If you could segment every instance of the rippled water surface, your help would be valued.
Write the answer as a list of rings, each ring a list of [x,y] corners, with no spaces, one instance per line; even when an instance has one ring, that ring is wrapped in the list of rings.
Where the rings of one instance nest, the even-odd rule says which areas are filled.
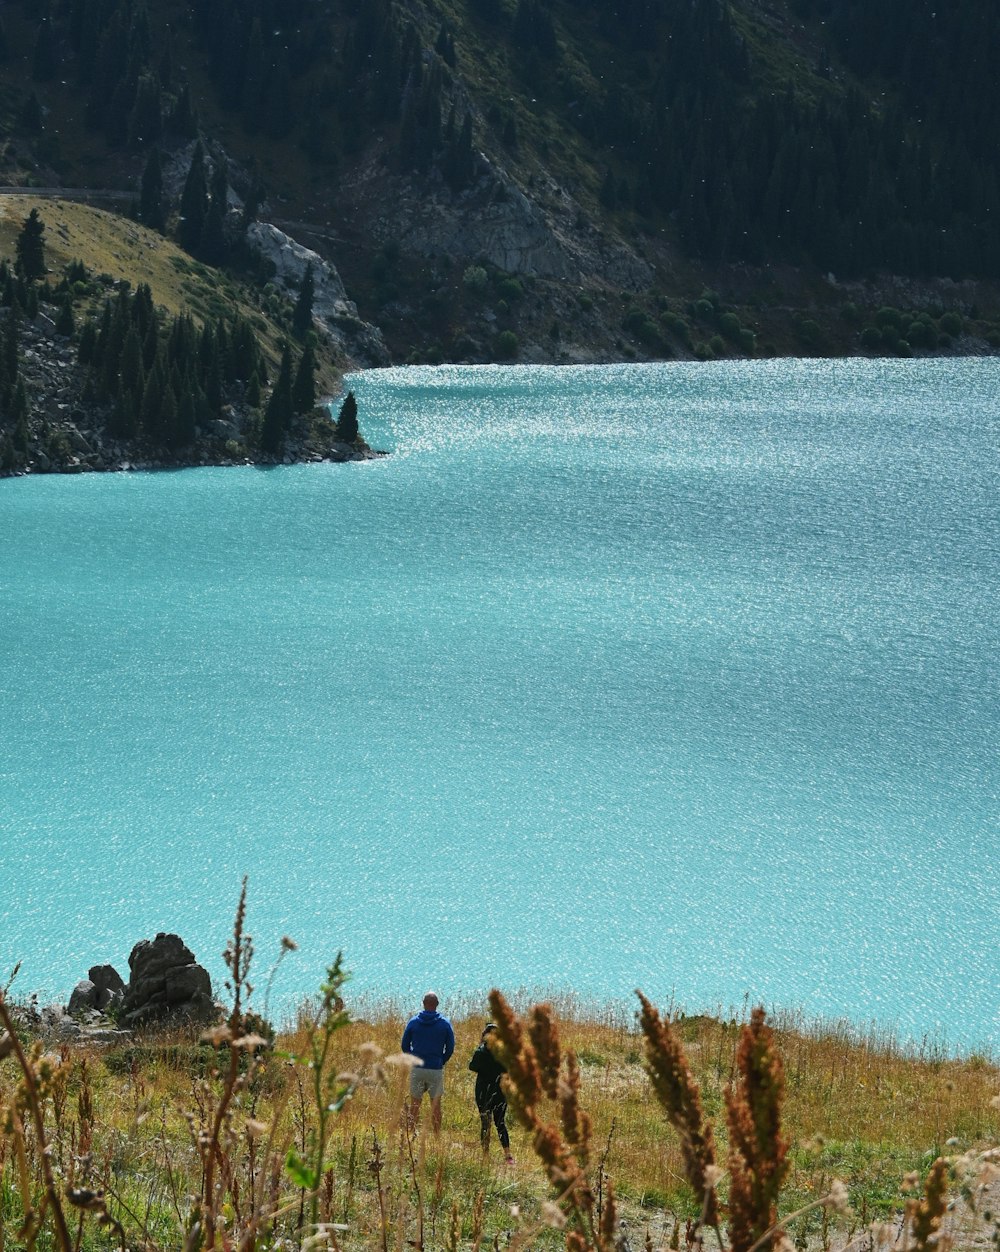
[[[22,989],[66,990],[96,961],[125,966],[132,942],[162,929],[179,931],[216,976],[242,874],[250,876],[250,925],[265,969],[284,933],[299,941],[278,980],[285,1004],[315,986],[325,962],[343,946],[358,990],[405,997],[434,984],[443,995],[525,985],[625,1001],[635,986],[696,1011],[758,1000],[970,1046],[1000,1047],[997,820],[998,362],[788,362],[555,368],[423,368],[366,373],[353,379],[364,432],[394,455],[376,463],[0,481],[0,750],[0,970],[23,957]]]

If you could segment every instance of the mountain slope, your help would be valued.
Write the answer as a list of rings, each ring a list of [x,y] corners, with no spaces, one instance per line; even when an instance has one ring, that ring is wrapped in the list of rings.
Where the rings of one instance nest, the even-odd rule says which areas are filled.
[[[363,317],[380,325],[395,359],[579,359],[798,352],[989,350],[995,330],[1000,263],[998,157],[990,139],[1000,121],[1000,93],[990,69],[1000,36],[1000,20],[987,0],[871,6],[847,0],[387,0],[156,0],[26,0],[9,14],[4,37],[9,85],[0,106],[6,138],[0,171],[10,181],[40,179],[137,189],[151,149],[176,154],[199,130],[243,198],[337,264]],[[941,329],[944,312],[960,314],[965,338]],[[905,334],[922,311],[934,332]],[[880,307],[898,305],[905,317],[875,319]],[[165,209],[168,220],[180,208],[176,185]]]

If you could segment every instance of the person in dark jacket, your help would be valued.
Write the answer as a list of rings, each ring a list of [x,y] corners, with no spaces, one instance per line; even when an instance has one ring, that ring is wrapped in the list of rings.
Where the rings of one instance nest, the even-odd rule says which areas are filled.
[[[423,997],[423,1011],[410,1019],[403,1033],[401,1047],[403,1053],[414,1056],[420,1063],[410,1071],[410,1096],[409,1121],[411,1129],[416,1126],[419,1117],[421,1100],[425,1091],[431,1098],[432,1127],[435,1135],[440,1133],[442,1116],[443,1068],[454,1052],[455,1040],[450,1021],[437,1011],[439,1002],[437,995],[430,992]]]
[[[507,1070],[489,1048],[487,1041],[489,1035],[497,1029],[494,1024],[488,1024],[483,1031],[480,1044],[475,1049],[468,1068],[476,1074],[475,1099],[481,1122],[481,1142],[484,1153],[488,1152],[489,1146],[491,1121],[496,1127],[498,1139],[508,1164],[512,1164],[514,1159],[511,1154],[509,1134],[505,1122],[507,1103],[500,1080]]]

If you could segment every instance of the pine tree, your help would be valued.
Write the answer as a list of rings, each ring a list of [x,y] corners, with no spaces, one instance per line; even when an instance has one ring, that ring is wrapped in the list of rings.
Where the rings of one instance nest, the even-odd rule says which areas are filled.
[[[315,286],[313,266],[308,264],[301,281],[299,293],[293,312],[292,323],[294,332],[298,338],[302,339],[310,329],[312,325]]]
[[[32,79],[37,82],[48,81],[54,76],[58,62],[58,56],[54,31],[51,19],[43,18],[39,25],[34,48],[32,66]]]
[[[286,433],[293,417],[291,352],[287,343],[283,350],[279,373],[266,407],[261,432],[260,441],[262,450],[271,454],[277,453],[282,447]]]
[[[312,410],[316,402],[316,382],[315,378],[316,364],[315,354],[312,343],[307,342],[296,373],[292,391],[293,406],[296,413],[303,414]]]
[[[134,102],[128,122],[128,142],[131,147],[138,147],[145,143],[156,143],[161,137],[163,128],[161,106],[161,86],[155,72],[145,72],[140,75],[136,89]]]
[[[28,406],[24,380],[19,378],[15,388],[9,410],[9,422],[14,428],[13,440],[15,448],[21,455],[26,455],[29,449],[29,433],[27,421],[28,411]]]
[[[255,409],[260,407],[262,395],[260,382],[256,370],[251,375],[246,387],[245,400],[248,406]]]
[[[333,436],[337,441],[352,444],[356,442],[359,436],[358,413],[357,404],[353,391],[349,391],[341,407]]]
[[[84,324],[77,347],[77,360],[82,365],[88,365],[92,363],[95,354],[97,338],[97,326],[93,320],[87,320]]]
[[[69,338],[74,334],[75,324],[71,294],[67,291],[62,300],[55,324],[55,333],[64,337]]]
[[[17,272],[25,279],[31,280],[43,277],[46,271],[44,252],[44,234],[45,228],[37,209],[32,209],[24,223],[15,243]]]
[[[139,210],[139,220],[149,227],[162,233],[165,225],[165,216],[163,196],[162,164],[159,149],[154,147],[151,151],[144,168],[141,183]]]
[[[5,408],[9,403],[19,376],[19,348],[20,334],[19,313],[16,307],[11,307],[5,320],[2,341],[0,341],[0,402]]]
[[[200,242],[208,207],[208,196],[205,171],[204,151],[200,139],[196,144],[182,194],[180,205],[180,221],[178,227],[178,235],[181,245],[190,253],[194,253]]]

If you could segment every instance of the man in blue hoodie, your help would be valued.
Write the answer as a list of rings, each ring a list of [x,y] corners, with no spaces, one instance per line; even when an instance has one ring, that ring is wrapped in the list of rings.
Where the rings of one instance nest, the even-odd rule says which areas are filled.
[[[454,1032],[449,1020],[437,1012],[439,1001],[434,993],[430,992],[423,997],[423,1010],[408,1021],[402,1037],[401,1048],[404,1054],[412,1055],[421,1062],[410,1070],[410,1100],[409,1119],[411,1129],[417,1125],[423,1093],[427,1092],[431,1098],[432,1125],[435,1136],[440,1133],[442,1116],[443,1068],[453,1054],[455,1046]]]

